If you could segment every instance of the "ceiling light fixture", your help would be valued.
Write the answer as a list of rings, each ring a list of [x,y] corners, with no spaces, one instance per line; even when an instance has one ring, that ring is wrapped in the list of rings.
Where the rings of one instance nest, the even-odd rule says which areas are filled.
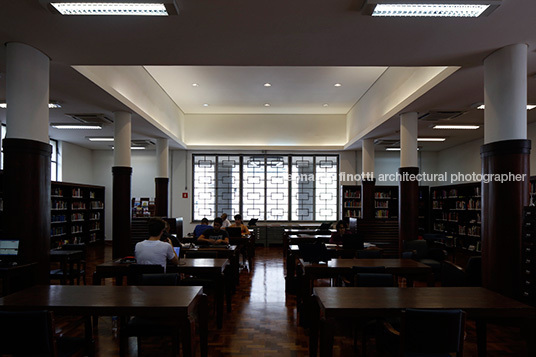
[[[165,16],[178,14],[178,8],[174,0],[60,0],[56,1],[52,0],[40,0],[41,4],[53,12],[63,15],[89,15],[142,16]]]
[[[70,129],[93,130],[97,130],[102,129],[102,126],[98,124],[90,124],[86,125],[80,124],[62,124],[58,123],[54,124],[54,123],[49,125],[54,128],[59,129]]]
[[[326,102],[325,104],[324,102],[323,107],[328,107],[329,106]]]
[[[197,83],[192,83],[192,86],[195,87],[199,87],[199,84]]]
[[[48,104],[48,108],[51,109],[56,109],[61,108],[61,105],[55,102],[51,102]],[[6,109],[7,107],[7,103],[3,102],[0,103],[0,108]]]
[[[535,108],[536,108],[536,105],[530,105],[530,104],[526,106],[527,110],[531,110]],[[478,105],[477,109],[482,110],[484,110],[485,109],[485,105],[483,104],[479,106]]]
[[[399,147],[388,147],[387,146],[386,151],[401,151],[401,148]],[[420,149],[418,146],[417,150],[419,151]]]
[[[366,15],[386,17],[471,17],[488,16],[501,4],[501,0],[366,0],[362,13]]]
[[[112,142],[114,141],[114,137],[89,137],[87,138],[89,141],[98,142]]]
[[[432,128],[435,129],[443,129],[462,130],[474,130],[479,129],[480,126],[478,125],[436,125]]]
[[[272,86],[271,83],[266,83],[265,82],[264,87],[271,87]]]
[[[446,138],[418,138],[417,141],[424,142],[442,142],[446,140]]]
[[[208,107],[210,105],[208,103],[204,103],[203,105],[204,107]]]
[[[133,150],[145,150],[146,148],[142,146],[131,146],[130,149]],[[112,149],[114,149],[114,146],[112,146]]]
[[[339,83],[337,83],[333,85],[336,87],[340,87],[343,85]]]
[[[264,105],[265,107],[269,107],[272,106],[268,103],[265,103]]]

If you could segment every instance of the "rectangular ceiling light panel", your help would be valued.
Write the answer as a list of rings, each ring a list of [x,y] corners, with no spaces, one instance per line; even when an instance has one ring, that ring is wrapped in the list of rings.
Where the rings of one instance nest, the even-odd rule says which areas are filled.
[[[364,13],[377,17],[476,17],[489,15],[500,4],[499,0],[474,1],[462,0],[381,0],[367,0]]]
[[[68,1],[50,2],[51,6],[62,15],[110,15],[133,16],[167,16],[171,14],[175,14],[174,7],[174,3],[164,0],[156,2],[149,0],[144,2],[128,1],[118,1],[114,2],[110,0],[108,2],[88,1]]]

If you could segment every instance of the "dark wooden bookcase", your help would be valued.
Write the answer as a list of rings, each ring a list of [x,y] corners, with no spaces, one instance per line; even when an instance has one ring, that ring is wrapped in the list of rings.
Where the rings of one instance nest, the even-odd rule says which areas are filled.
[[[104,224],[105,220],[104,213],[105,188],[101,186],[94,186],[74,183],[56,182],[54,180],[51,184],[51,247],[56,247],[64,243],[81,243],[92,244],[104,240]]]
[[[343,218],[351,218],[349,217],[362,218],[361,209],[361,186],[357,185],[342,185],[341,188],[341,200],[342,206],[341,210]]]

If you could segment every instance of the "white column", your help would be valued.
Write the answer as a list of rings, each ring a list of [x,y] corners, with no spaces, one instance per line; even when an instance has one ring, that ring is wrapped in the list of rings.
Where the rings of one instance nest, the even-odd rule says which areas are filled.
[[[484,60],[484,93],[485,113],[484,140],[485,144],[498,141],[520,139],[527,139],[527,63],[528,49],[526,44],[515,44],[500,49],[493,53]]]
[[[49,143],[49,79],[50,59],[40,51],[30,46],[20,43],[11,42],[7,44],[6,63],[6,101],[7,105],[6,120],[7,131],[6,138],[12,138],[25,139]]]
[[[131,113],[120,111],[114,113],[114,166],[132,167],[131,166]]]
[[[156,149],[157,169],[157,173],[156,177],[165,178],[169,177],[168,169],[169,157],[169,144],[167,139],[158,138],[156,142]]]
[[[417,136],[418,138],[418,116],[416,112],[408,112],[400,115],[400,143],[401,147],[400,162],[400,167],[418,167]]]
[[[374,145],[374,139],[364,139],[362,147],[362,171],[364,174],[371,173],[371,176],[374,172],[375,167],[374,162],[375,158]]]

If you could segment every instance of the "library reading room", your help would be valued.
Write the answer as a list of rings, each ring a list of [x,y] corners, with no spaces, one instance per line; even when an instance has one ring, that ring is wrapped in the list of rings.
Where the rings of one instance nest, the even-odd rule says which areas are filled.
[[[0,356],[98,356],[266,357],[361,356],[536,356],[536,157],[531,156],[531,140],[536,137],[536,0],[199,0],[0,0]]]

